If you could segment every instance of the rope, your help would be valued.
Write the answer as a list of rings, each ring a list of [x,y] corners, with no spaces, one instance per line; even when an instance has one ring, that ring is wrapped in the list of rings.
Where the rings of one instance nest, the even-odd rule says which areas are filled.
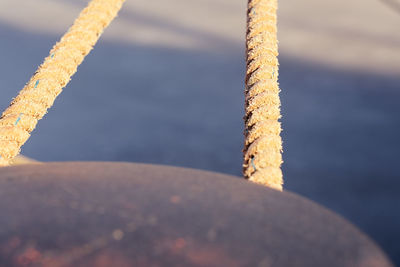
[[[245,98],[245,138],[243,172],[245,178],[253,182],[265,185],[275,189],[282,190],[283,179],[280,167],[282,163],[282,141],[280,136],[281,126],[279,121],[280,117],[280,104],[278,78],[278,63],[277,20],[277,0],[248,0],[247,27],[247,64]]]
[[[28,140],[38,121],[44,116],[48,109],[52,106],[55,99],[70,80],[72,75],[76,72],[78,67],[96,43],[104,29],[116,16],[122,5],[125,0],[92,0],[89,4],[80,14],[68,31],[52,49],[48,56],[16,98],[12,101],[9,107],[4,111],[0,120],[0,166],[7,166],[13,158],[19,154],[22,145]]]
[[[246,93],[245,139],[243,173],[245,177],[251,181],[277,189],[282,191],[282,173],[280,168],[282,161],[282,143],[280,135],[281,129],[279,120],[280,116],[280,106],[278,78],[276,10],[277,6],[277,0],[248,0],[247,40],[247,54]],[[7,166],[10,162],[20,151],[21,147],[29,138],[37,123],[53,104],[55,99],[66,85],[84,58],[91,50],[99,38],[104,29],[117,14],[125,0],[92,0],[89,4],[81,13],[69,30],[53,48],[48,56],[27,84],[4,112],[0,120],[0,166]]]

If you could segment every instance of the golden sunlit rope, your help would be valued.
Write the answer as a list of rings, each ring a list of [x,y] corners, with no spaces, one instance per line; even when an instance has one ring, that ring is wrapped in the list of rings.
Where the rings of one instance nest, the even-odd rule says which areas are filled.
[[[28,139],[31,133],[36,126],[37,121],[41,119],[52,105],[55,99],[70,80],[71,76],[76,72],[77,68],[96,43],[104,29],[116,16],[122,5],[125,0],[92,0],[86,8],[81,13],[69,30],[53,48],[48,56],[16,98],[11,103],[9,107],[4,111],[0,120],[0,166],[7,166],[12,159],[19,153],[21,147]]]
[[[282,190],[282,186],[283,182],[281,169],[282,159],[282,141],[280,136],[281,126],[279,121],[280,117],[280,104],[278,78],[278,68],[277,13],[277,0],[248,0],[247,28],[247,64],[245,98],[245,139],[243,173],[245,177],[251,181],[268,186],[275,189]]]
[[[282,173],[280,167],[282,163],[282,143],[280,135],[281,127],[279,120],[280,116],[280,105],[278,79],[278,52],[276,18],[277,0],[248,0],[247,38],[247,55],[246,92],[245,141],[243,171],[245,177],[251,181],[277,189],[282,191]],[[28,139],[38,120],[42,118],[69,81],[79,65],[94,46],[103,30],[117,14],[125,0],[92,0],[89,4],[81,13],[69,30],[53,48],[49,55],[35,73],[28,83],[5,111],[0,119],[0,166],[7,166],[10,162],[19,152],[21,147]]]

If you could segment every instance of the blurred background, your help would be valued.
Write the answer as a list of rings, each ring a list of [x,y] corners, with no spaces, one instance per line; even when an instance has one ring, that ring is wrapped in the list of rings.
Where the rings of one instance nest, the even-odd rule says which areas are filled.
[[[127,0],[122,12],[106,31],[96,47],[83,63],[77,73],[23,148],[22,154],[41,161],[129,161],[180,166],[219,172],[241,176],[243,136],[245,48],[246,0]],[[369,235],[400,265],[400,174],[399,170],[400,124],[400,12],[390,5],[391,0],[338,0],[334,1],[299,0],[295,1],[280,1],[279,18],[280,62],[280,76],[283,117],[284,163],[285,188],[311,199],[341,214]],[[4,110],[28,80],[51,48],[72,23],[88,0],[0,0],[0,109]]]

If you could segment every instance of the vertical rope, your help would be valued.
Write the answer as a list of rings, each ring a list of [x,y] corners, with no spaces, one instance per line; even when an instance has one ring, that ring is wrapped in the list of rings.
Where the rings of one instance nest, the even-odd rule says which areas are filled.
[[[280,117],[280,104],[278,78],[278,68],[277,13],[277,0],[248,0],[246,51],[247,49],[247,64],[245,98],[245,139],[243,173],[246,179],[275,189],[282,190],[283,179],[280,167],[282,163],[282,141],[280,136],[281,126],[279,121]]]
[[[52,106],[55,99],[70,80],[72,75],[76,72],[77,68],[96,43],[104,29],[116,16],[122,5],[125,0],[92,0],[89,4],[80,14],[68,31],[52,49],[48,56],[16,98],[12,101],[10,105],[3,113],[0,119],[0,166],[7,166],[12,159],[20,152],[20,148],[29,138],[38,121],[44,116],[48,109]]]

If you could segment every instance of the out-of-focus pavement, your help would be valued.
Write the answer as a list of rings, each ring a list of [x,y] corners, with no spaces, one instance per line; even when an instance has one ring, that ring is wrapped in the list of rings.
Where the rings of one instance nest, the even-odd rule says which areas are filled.
[[[245,0],[127,0],[123,10],[79,69],[77,73],[23,149],[25,155],[44,161],[87,160],[130,161],[183,166],[240,175],[241,167],[244,63]],[[371,236],[400,264],[400,246],[397,241],[400,237],[400,175],[398,157],[400,129],[400,15],[378,0],[329,1],[309,0],[280,1],[279,24],[284,149],[284,171],[287,189],[308,197],[343,215]],[[0,0],[0,109],[4,109],[29,78],[53,45],[66,30],[88,1],[81,0]]]

